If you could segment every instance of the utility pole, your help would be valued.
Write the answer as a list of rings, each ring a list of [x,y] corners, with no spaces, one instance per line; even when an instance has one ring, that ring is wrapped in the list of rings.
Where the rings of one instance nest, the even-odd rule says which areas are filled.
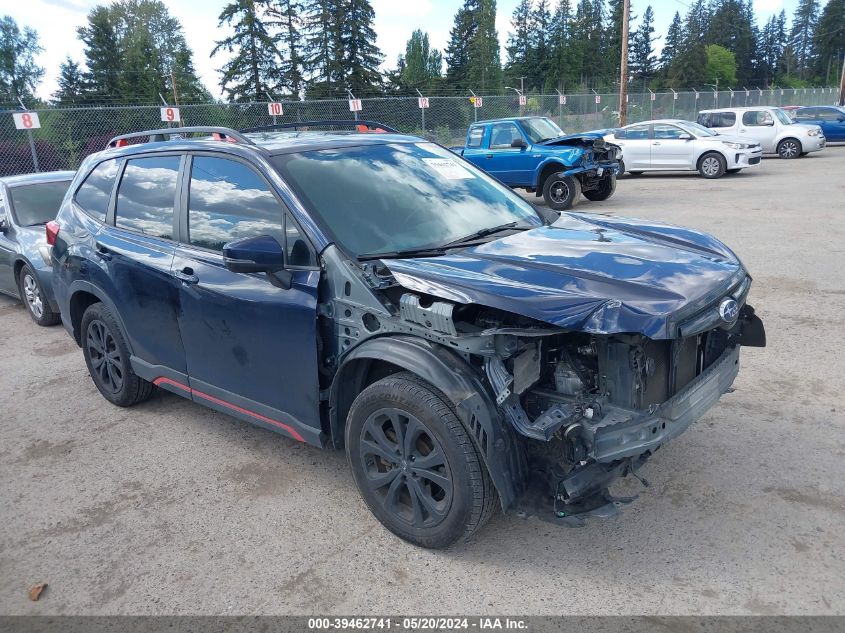
[[[175,106],[178,110],[179,106],[178,95],[177,90],[174,73],[172,69],[171,69],[169,74],[171,82],[172,89],[174,100]],[[181,116],[181,110],[180,112],[180,120],[179,122],[180,126],[183,126],[183,122]]]
[[[845,105],[845,54],[843,54],[843,62],[840,83],[839,99],[838,102],[840,106]]]
[[[627,100],[628,66],[628,42],[629,24],[630,0],[623,0],[623,7],[621,53],[620,65],[619,116],[619,122],[620,126],[625,126],[627,122]]]

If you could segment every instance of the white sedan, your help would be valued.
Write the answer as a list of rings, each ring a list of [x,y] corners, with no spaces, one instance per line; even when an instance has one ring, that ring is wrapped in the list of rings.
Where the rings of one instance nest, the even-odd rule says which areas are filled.
[[[605,140],[612,142],[622,148],[619,173],[628,172],[635,175],[648,171],[698,171],[705,178],[719,178],[727,172],[735,172],[761,163],[762,149],[758,141],[746,138],[721,135],[694,122],[672,119],[643,122],[612,130],[604,136]]]

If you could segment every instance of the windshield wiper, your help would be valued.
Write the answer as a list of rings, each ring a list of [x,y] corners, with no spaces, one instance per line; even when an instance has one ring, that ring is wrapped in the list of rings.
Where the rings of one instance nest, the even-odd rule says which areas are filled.
[[[517,226],[518,222],[514,221],[512,222],[493,227],[485,228],[453,241],[447,243],[442,247],[450,247],[459,245],[479,239],[497,233],[510,229],[519,230],[526,230],[532,227]]]
[[[428,247],[400,250],[380,252],[368,253],[358,255],[357,259],[363,261],[370,260],[399,258],[421,256],[437,256],[445,254],[444,248],[440,246],[436,247]]]

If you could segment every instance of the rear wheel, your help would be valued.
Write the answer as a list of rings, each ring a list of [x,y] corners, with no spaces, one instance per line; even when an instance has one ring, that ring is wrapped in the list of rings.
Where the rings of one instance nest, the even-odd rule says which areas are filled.
[[[52,310],[35,273],[28,263],[21,268],[18,279],[19,294],[26,307],[31,318],[40,326],[49,326],[57,324],[60,320],[60,315]]]
[[[134,405],[148,398],[152,392],[153,385],[137,376],[133,371],[129,360],[130,354],[122,331],[115,317],[103,303],[95,303],[88,307],[83,316],[81,324],[81,335],[83,351],[87,367],[96,387],[105,398],[114,404],[125,407]]]
[[[383,379],[367,387],[355,400],[349,413],[345,439],[350,467],[362,497],[376,518],[390,531],[413,544],[429,548],[443,548],[469,536],[484,524],[494,512],[497,495],[478,451],[443,394],[411,374],[403,372]]]
[[[583,195],[589,200],[594,201],[602,201],[608,199],[614,194],[616,187],[616,174],[611,174],[602,178],[598,187],[593,189],[582,191]]]
[[[794,159],[800,157],[802,153],[802,147],[800,143],[797,139],[787,138],[779,142],[776,149],[780,158],[785,159]]]
[[[551,175],[546,178],[543,187],[543,196],[547,205],[554,210],[560,211],[572,208],[581,192],[581,185],[577,178],[565,175],[562,171]]]
[[[703,155],[699,161],[699,172],[702,177],[709,179],[714,179],[722,177],[726,172],[726,160],[721,154],[714,152]]]
[[[621,158],[618,162],[618,175],[620,176],[624,174],[626,170],[625,164],[623,160]]]

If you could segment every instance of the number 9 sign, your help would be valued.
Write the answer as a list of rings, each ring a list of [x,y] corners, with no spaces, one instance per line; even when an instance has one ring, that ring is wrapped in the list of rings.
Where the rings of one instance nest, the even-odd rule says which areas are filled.
[[[24,112],[22,113],[13,113],[13,117],[16,129],[23,129],[25,130],[41,128],[38,114],[34,112]]]
[[[171,107],[160,107],[161,119],[164,122],[176,122],[180,121],[180,115],[179,108]]]

